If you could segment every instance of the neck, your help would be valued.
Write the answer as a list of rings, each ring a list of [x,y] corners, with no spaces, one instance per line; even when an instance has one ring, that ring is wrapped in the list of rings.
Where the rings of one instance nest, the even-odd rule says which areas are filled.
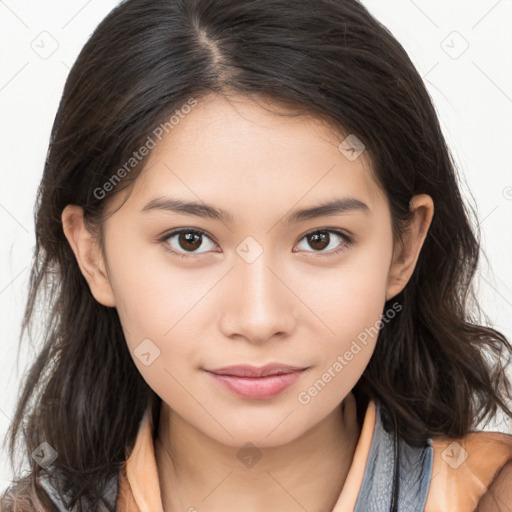
[[[354,396],[350,392],[341,405],[311,429],[296,439],[286,444],[272,447],[254,448],[241,452],[241,447],[226,446],[207,436],[187,422],[173,411],[162,401],[157,439],[155,448],[162,502],[165,512],[212,512],[220,510],[224,512],[239,512],[242,503],[245,512],[268,512],[274,510],[321,512],[331,512],[342,489],[350,467],[360,432]],[[242,459],[242,453],[248,457]]]

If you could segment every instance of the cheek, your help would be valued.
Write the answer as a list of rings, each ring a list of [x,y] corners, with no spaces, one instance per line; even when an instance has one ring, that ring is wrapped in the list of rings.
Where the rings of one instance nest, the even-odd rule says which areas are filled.
[[[320,378],[321,383],[334,382],[329,387],[334,395],[344,396],[356,383],[371,358],[382,325],[381,318],[385,302],[388,271],[391,260],[392,245],[387,236],[375,237],[375,242],[356,252],[343,264],[326,272],[320,279],[318,273],[312,278],[302,282],[300,295],[310,298],[306,301],[321,320],[321,335],[315,337],[315,342],[318,371],[314,378]],[[344,377],[333,378],[339,375]]]
[[[392,244],[387,236],[381,234],[375,236],[370,243],[361,248],[356,248],[352,251],[347,251],[345,260],[341,260],[339,265],[306,275],[296,281],[301,283],[298,294],[307,298],[313,309],[323,323],[326,342],[330,339],[338,339],[342,345],[369,327],[373,326],[383,312],[385,301],[389,267],[391,262]]]
[[[170,263],[172,256],[156,244],[125,237],[122,245],[114,240],[109,251],[109,275],[116,299],[116,306],[130,342],[135,343],[138,338],[153,337],[159,339],[170,333],[174,329],[179,328],[179,323],[207,292],[212,280],[211,272],[194,271],[192,277],[190,271]]]
[[[201,358],[200,344],[193,342],[206,337],[201,327],[205,321],[207,311],[211,311],[216,306],[212,301],[213,294],[208,294],[226,271],[220,268],[214,275],[211,270],[195,270],[192,277],[190,271],[170,264],[169,260],[170,256],[163,250],[153,247],[136,249],[137,245],[134,241],[129,252],[121,249],[120,244],[113,244],[109,259],[111,270],[109,274],[116,299],[116,306],[128,347],[135,363],[143,377],[153,389],[158,390],[165,381],[165,388],[179,386],[172,377],[178,381],[185,375],[187,366],[200,366]]]

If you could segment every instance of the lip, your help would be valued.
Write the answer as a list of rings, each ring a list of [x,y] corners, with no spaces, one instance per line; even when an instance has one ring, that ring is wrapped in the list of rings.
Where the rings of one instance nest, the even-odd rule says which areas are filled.
[[[204,370],[213,377],[215,381],[231,392],[241,397],[249,399],[265,399],[274,397],[281,393],[299,379],[302,374],[307,368],[295,367],[276,363],[272,363],[261,367],[256,367],[248,365],[239,365],[220,368],[213,370]]]
[[[233,365],[206,371],[219,375],[224,375],[242,377],[263,377],[271,375],[285,374],[306,369],[303,367],[299,367],[281,364],[282,363],[270,363],[260,367],[256,367],[251,365]]]

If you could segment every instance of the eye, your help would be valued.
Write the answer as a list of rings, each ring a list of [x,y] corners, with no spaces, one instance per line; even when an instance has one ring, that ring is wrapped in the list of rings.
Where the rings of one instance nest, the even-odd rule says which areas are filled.
[[[206,239],[215,247],[215,243],[212,240],[204,231],[193,229],[182,228],[166,234],[158,240],[164,245],[165,250],[175,255],[183,258],[192,257],[196,254],[201,254],[212,249],[207,247],[205,251],[197,251]],[[350,237],[340,230],[330,229],[320,229],[305,234],[300,240],[307,239],[307,243],[315,250],[305,252],[321,252],[320,256],[333,256],[340,253],[348,247],[351,243]],[[332,243],[337,237],[340,242],[338,245]],[[332,245],[332,251],[323,251],[327,248]]]
[[[175,255],[185,258],[193,255],[197,253],[200,254],[211,249],[207,247],[206,251],[196,251],[203,243],[204,239],[210,240],[215,247],[211,239],[206,233],[200,230],[190,229],[180,229],[166,234],[162,239],[161,237],[160,242],[164,243],[164,248]],[[184,254],[179,251],[191,252],[191,254]]]
[[[321,252],[320,256],[333,256],[340,253],[350,245],[351,239],[343,232],[339,230],[329,229],[319,229],[305,234],[300,240],[307,239],[307,244],[316,251],[305,251],[308,252]],[[322,250],[329,247],[334,250],[330,252]],[[335,242],[336,238],[342,241],[337,246]],[[334,238],[330,236],[334,234]],[[327,252],[327,255],[322,253]]]

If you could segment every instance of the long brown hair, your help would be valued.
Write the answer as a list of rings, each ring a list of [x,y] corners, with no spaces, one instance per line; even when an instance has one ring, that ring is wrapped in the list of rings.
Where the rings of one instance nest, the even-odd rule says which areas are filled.
[[[505,379],[503,355],[509,357],[512,351],[505,337],[493,328],[479,324],[481,315],[472,287],[480,251],[478,233],[469,220],[473,214],[461,199],[454,163],[427,90],[403,47],[359,2],[347,0],[124,0],[102,21],[83,48],[68,77],[53,127],[36,207],[36,245],[22,335],[31,335],[35,327],[42,348],[25,378],[9,434],[9,453],[14,466],[17,442],[23,433],[20,455],[27,458],[31,471],[3,501],[7,510],[29,510],[45,497],[35,483],[40,472],[59,476],[75,510],[98,510],[108,479],[117,474],[136,435],[143,412],[156,396],[138,372],[128,350],[116,310],[95,302],[62,231],[61,214],[67,203],[82,206],[89,226],[100,233],[107,201],[136,178],[147,158],[142,158],[106,196],[98,192],[156,130],[192,97],[198,101],[207,94],[232,92],[270,99],[324,119],[362,141],[372,164],[372,172],[389,199],[395,233],[400,233],[408,219],[410,198],[424,192],[434,199],[435,214],[413,275],[403,292],[392,299],[403,307],[399,315],[381,329],[375,352],[353,391],[359,397],[381,401],[388,419],[406,442],[418,446],[434,435],[462,436],[501,408],[512,417],[507,401],[511,396],[510,382]],[[29,456],[44,440],[58,452],[57,460],[44,470]],[[35,321],[36,304],[44,304],[47,315],[44,327]]]

